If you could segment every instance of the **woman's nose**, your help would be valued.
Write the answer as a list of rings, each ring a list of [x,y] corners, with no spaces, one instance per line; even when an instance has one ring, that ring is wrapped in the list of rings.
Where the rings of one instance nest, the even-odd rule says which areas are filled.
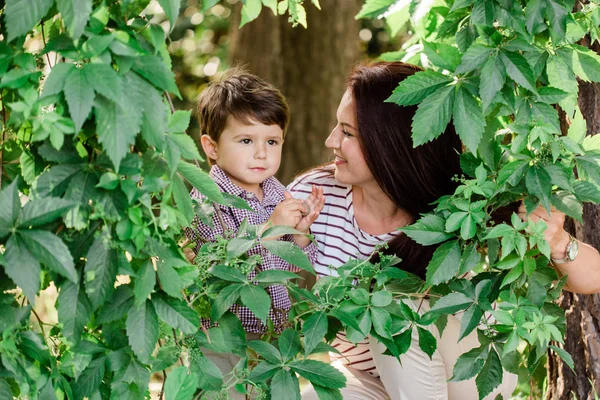
[[[337,132],[337,125],[332,131],[328,137],[325,142],[325,146],[328,148],[332,149],[336,149],[340,147],[340,136]]]

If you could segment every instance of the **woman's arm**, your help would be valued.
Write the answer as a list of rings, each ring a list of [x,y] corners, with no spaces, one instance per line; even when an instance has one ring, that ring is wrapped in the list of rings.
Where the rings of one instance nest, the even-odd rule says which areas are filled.
[[[547,226],[545,233],[545,237],[550,246],[552,259],[557,260],[566,259],[565,263],[557,263],[553,262],[552,264],[559,274],[568,276],[564,289],[574,292],[585,294],[600,293],[600,255],[597,250],[587,244],[577,241],[578,247],[578,253],[574,260],[570,261],[566,258],[567,254],[567,248],[571,239],[569,235],[564,229],[565,214],[552,207],[550,216],[543,207],[539,207],[526,217],[526,208],[522,204],[519,208],[519,215],[524,221],[528,218],[534,221],[544,220]]]

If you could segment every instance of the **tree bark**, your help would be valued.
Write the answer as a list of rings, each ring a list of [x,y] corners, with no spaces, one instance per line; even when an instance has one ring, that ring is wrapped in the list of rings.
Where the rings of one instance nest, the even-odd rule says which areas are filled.
[[[277,177],[286,185],[300,172],[327,161],[332,153],[324,147],[324,142],[336,122],[336,110],[345,89],[345,77],[360,56],[359,30],[360,22],[353,19],[362,6],[362,0],[321,0],[322,11],[317,10],[310,2],[304,2],[307,12],[308,30],[300,26],[293,28],[284,16],[274,16],[270,9],[264,8],[258,19],[238,29],[241,12],[234,12],[233,24],[234,28],[230,48],[230,59],[232,64],[246,65],[249,71],[266,79],[280,89],[289,102],[291,118],[284,145],[281,165]]]
[[[548,374],[548,386],[547,399],[558,400],[573,399],[573,393],[579,400],[594,399],[594,391],[600,395],[600,294],[582,295],[568,292],[564,292],[558,301],[560,306],[565,310],[567,319],[567,329],[564,348],[573,356],[576,376],[563,361],[553,353],[549,354],[547,366]],[[578,104],[587,123],[587,134],[592,135],[600,132],[600,84],[580,82]],[[583,216],[584,224],[575,223],[571,225],[570,233],[575,233],[578,239],[595,247],[600,250],[600,231],[597,226],[600,219],[600,205],[585,203]],[[592,49],[598,52],[600,46],[596,42]],[[589,41],[581,44],[590,47]]]

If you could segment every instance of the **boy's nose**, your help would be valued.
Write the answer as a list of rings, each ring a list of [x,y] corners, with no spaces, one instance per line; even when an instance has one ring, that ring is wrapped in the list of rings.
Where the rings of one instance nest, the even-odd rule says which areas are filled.
[[[254,157],[258,159],[262,159],[266,158],[266,147],[261,145],[256,145],[254,151]]]

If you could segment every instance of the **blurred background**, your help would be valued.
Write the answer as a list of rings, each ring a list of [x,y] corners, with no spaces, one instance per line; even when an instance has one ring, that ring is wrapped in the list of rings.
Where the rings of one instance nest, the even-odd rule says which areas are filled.
[[[231,65],[246,65],[249,71],[266,79],[282,91],[289,101],[291,112],[291,122],[284,146],[282,164],[277,177],[286,185],[297,173],[327,161],[330,155],[324,146],[324,141],[335,124],[335,112],[345,88],[345,77],[354,64],[362,60],[378,58],[382,54],[398,50],[408,37],[408,31],[393,32],[383,20],[354,20],[363,4],[363,0],[320,0],[321,11],[306,1],[308,30],[301,26],[292,27],[285,16],[276,16],[264,6],[259,18],[239,29],[242,5],[240,0],[224,0],[202,13],[202,0],[182,0],[179,18],[170,36],[169,49],[178,86],[183,98],[174,105],[178,109],[194,110],[194,100],[207,83],[218,78]],[[152,1],[147,10],[168,31],[169,23],[157,2]],[[199,144],[198,126],[194,116],[188,132]],[[388,57],[399,57],[398,53],[389,53]]]

